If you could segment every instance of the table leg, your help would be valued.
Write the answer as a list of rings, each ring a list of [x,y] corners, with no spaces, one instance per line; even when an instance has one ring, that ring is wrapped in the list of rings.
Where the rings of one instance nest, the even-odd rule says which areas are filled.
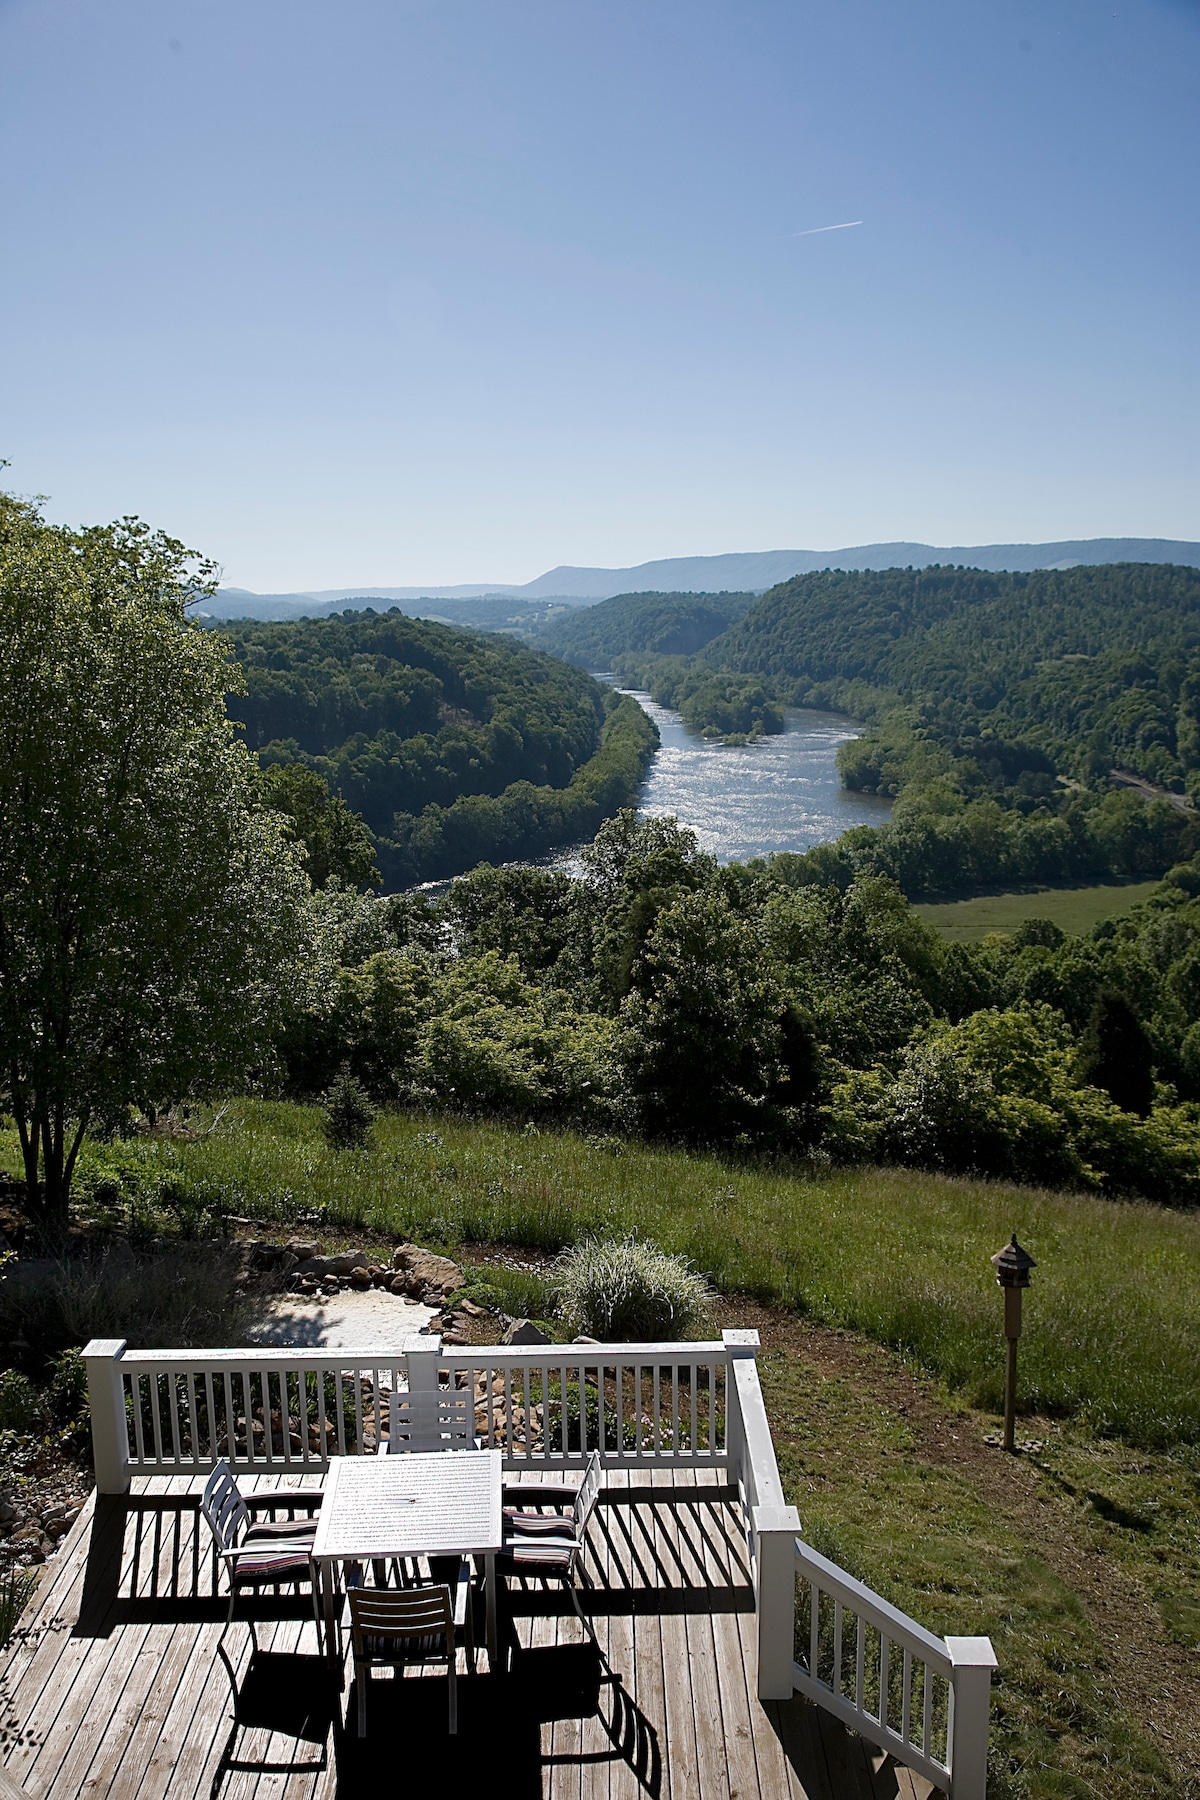
[[[325,1561],[319,1565],[325,1628],[324,1654],[331,1659],[336,1658],[336,1625],[335,1621],[336,1599],[336,1582],[333,1562]]]
[[[497,1584],[494,1553],[488,1553],[485,1558],[486,1632],[489,1667],[492,1672],[498,1671],[499,1663]]]

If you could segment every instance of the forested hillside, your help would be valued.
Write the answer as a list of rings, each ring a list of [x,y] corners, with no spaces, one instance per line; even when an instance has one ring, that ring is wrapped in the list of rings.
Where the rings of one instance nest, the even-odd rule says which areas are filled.
[[[764,730],[771,729],[765,703],[831,706],[869,722],[873,731],[844,748],[840,761],[847,786],[900,798],[891,825],[853,832],[803,859],[815,878],[849,882],[856,871],[890,874],[913,896],[966,890],[977,884],[1157,874],[1200,844],[1200,820],[1183,797],[1200,791],[1200,571],[1186,566],[1126,564],[1011,574],[947,568],[806,574],[767,593],[743,619],[692,657],[618,657],[617,670],[700,728],[723,729],[738,704],[764,707]],[[1112,788],[1121,770],[1180,797],[1180,805]]]
[[[885,1161],[1193,1203],[1200,1190],[1200,863],[1181,866],[1146,905],[1074,939],[1042,920],[979,946],[948,945],[916,917],[892,881],[859,873],[845,889],[815,885],[797,858],[721,869],[674,822],[621,813],[583,854],[588,880],[537,869],[476,869],[433,905],[411,895],[380,902],[343,894],[317,897],[329,914],[320,940],[331,963],[279,1046],[295,1092],[319,1093],[345,1062],[378,1100],[585,1124],[593,1129],[821,1154],[840,1162]]]
[[[300,766],[317,774],[346,806],[362,816],[375,838],[376,860],[389,887],[456,873],[484,857],[500,862],[592,835],[604,817],[633,800],[657,735],[636,704],[612,696],[580,670],[498,635],[469,633],[392,611],[366,611],[326,619],[224,627],[245,675],[247,693],[231,697],[230,708],[266,769]]]
[[[631,653],[692,654],[717,637],[749,610],[757,597],[751,593],[694,594],[650,592],[620,595],[560,616],[538,631],[536,645],[589,669],[607,669],[619,655]]]

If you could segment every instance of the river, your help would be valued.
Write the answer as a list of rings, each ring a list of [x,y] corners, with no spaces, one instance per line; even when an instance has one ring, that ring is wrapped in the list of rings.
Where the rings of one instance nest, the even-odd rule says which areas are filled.
[[[634,695],[657,724],[662,741],[639,798],[641,816],[675,816],[696,833],[702,847],[724,864],[783,851],[802,851],[831,840],[853,826],[884,823],[891,811],[890,801],[849,792],[840,786],[836,766],[837,747],[862,729],[841,715],[807,709],[788,711],[784,732],[741,747],[710,741],[686,729],[678,713],[655,704],[645,692]]]

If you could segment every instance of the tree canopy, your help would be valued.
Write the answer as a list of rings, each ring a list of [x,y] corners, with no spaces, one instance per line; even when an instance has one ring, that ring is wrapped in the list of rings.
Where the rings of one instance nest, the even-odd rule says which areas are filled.
[[[241,1080],[267,1048],[304,938],[307,884],[277,814],[260,806],[258,772],[225,719],[230,660],[223,640],[187,621],[185,608],[210,578],[178,542],[133,520],[80,531],[49,527],[30,506],[6,500],[0,513],[0,1077],[21,1138],[30,1206],[45,1223],[63,1223],[75,1160],[88,1128],[116,1126],[132,1107],[158,1108],[195,1089]]]
[[[385,884],[392,889],[457,873],[480,861],[524,858],[592,835],[604,818],[634,799],[658,736],[636,703],[614,696],[582,671],[502,635],[470,632],[391,611],[364,610],[326,619],[269,625],[232,624],[221,629],[244,673],[244,690],[230,695],[230,712],[266,769],[307,769],[369,827]]]

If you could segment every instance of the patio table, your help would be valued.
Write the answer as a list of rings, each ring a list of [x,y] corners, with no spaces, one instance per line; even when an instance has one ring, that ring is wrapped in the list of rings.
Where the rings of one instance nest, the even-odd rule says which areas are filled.
[[[497,1667],[498,1643],[495,1556],[503,1545],[502,1454],[495,1450],[468,1450],[383,1456],[340,1456],[330,1460],[312,1553],[323,1598],[327,1646],[334,1644],[335,1564],[427,1556],[474,1555],[484,1558],[489,1663]]]

